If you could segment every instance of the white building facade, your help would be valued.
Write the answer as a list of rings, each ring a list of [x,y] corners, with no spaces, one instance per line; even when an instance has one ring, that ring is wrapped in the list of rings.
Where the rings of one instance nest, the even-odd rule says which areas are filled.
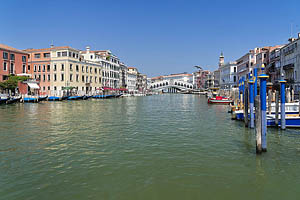
[[[229,62],[225,64],[220,66],[219,68],[220,72],[220,88],[225,89],[229,89],[235,87],[237,82],[237,63],[235,62]]]

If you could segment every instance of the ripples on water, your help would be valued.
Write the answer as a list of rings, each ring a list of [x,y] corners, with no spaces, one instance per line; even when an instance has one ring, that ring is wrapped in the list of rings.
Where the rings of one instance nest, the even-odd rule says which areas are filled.
[[[280,131],[276,129],[268,129],[268,152],[258,157],[255,153],[255,139],[253,130],[246,129],[242,123],[231,120],[226,107],[221,105],[208,105],[204,97],[189,95],[158,95],[156,96],[102,100],[47,102],[36,104],[19,104],[0,107],[0,199],[160,199],[295,199],[299,194],[299,174],[300,138],[298,130]]]

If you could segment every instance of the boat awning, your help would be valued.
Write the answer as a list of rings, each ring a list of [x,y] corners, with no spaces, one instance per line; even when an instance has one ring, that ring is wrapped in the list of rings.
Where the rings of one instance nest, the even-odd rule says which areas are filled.
[[[39,89],[41,88],[37,85],[39,84],[33,83],[27,83],[28,86],[33,89]]]

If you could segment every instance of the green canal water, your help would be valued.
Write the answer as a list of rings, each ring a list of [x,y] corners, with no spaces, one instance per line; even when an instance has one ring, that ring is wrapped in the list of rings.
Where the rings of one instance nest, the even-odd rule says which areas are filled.
[[[208,105],[204,96],[170,94],[153,96],[116,99],[80,101],[48,102],[33,104],[0,105],[0,200],[41,200],[55,199],[59,200],[72,199],[111,199],[115,200],[200,199],[298,199],[300,195],[300,133],[297,129],[282,131],[275,129],[268,129],[268,152],[260,156],[255,155],[255,133],[245,128],[241,122],[232,121],[225,105]]]

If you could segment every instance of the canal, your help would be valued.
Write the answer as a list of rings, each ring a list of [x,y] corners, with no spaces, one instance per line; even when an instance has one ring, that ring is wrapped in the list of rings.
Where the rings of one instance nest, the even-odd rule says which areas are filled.
[[[11,200],[60,199],[115,199],[136,200],[177,199],[295,199],[300,195],[299,187],[300,183],[300,133],[297,129],[282,131],[275,129],[268,129],[268,152],[260,156],[255,155],[255,139],[254,132],[244,128],[244,123],[232,121],[225,105],[208,105],[205,97],[191,95],[169,94],[143,97],[133,97],[118,99],[52,102],[45,102],[37,104],[0,105],[0,199]]]

